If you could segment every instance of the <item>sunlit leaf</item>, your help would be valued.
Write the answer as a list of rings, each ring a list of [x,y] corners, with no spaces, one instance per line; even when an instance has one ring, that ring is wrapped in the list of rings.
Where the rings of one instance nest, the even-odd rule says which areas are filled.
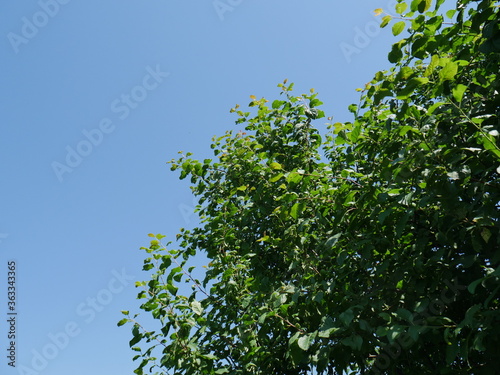
[[[400,34],[404,29],[406,25],[407,24],[403,21],[402,21],[395,23],[392,27],[392,32],[394,36],[396,36]]]
[[[382,23],[381,21],[380,27],[383,28],[392,20],[392,16],[388,15],[387,15],[382,18]]]

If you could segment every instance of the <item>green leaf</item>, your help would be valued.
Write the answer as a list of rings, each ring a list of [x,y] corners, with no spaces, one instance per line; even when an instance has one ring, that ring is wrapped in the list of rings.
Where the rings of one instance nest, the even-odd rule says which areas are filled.
[[[271,180],[268,181],[272,182],[275,182],[279,180],[284,176],[283,173],[280,173],[276,175],[269,179]],[[246,189],[246,186],[245,187]]]
[[[122,326],[128,322],[128,319],[126,318],[122,319],[117,323],[117,326]]]
[[[332,318],[328,316],[328,317],[325,318],[324,322],[320,328],[319,331],[318,336],[322,338],[329,338],[331,334],[340,329],[336,327],[334,322]]]
[[[352,335],[348,337],[341,340],[342,344],[351,348],[358,351],[361,350],[362,344],[363,344],[363,340],[361,336],[357,335]]]
[[[428,76],[432,74],[437,67],[438,67],[440,62],[440,58],[438,55],[434,54],[433,56],[432,54],[431,60],[424,73],[424,76]]]
[[[382,28],[386,27],[388,23],[392,20],[392,16],[388,15],[387,15],[383,17],[380,26]]]
[[[487,349],[486,348],[483,341],[484,333],[485,332],[480,332],[474,337],[473,346],[474,350],[478,351],[479,352],[483,352]]]
[[[390,343],[395,342],[400,335],[404,332],[404,328],[400,325],[397,325],[397,324],[390,327],[387,333],[387,338],[388,338]]]
[[[347,326],[351,323],[354,318],[354,314],[353,311],[349,309],[340,314],[339,318],[344,325]]]
[[[301,334],[300,330],[299,332],[298,330],[295,334],[290,337],[289,342],[289,346],[291,346],[296,342],[297,342]]]
[[[132,347],[136,344],[142,340],[143,336],[140,332],[139,329],[140,328],[136,325],[135,324],[132,330],[133,337],[129,342],[129,346]]]
[[[488,243],[492,235],[491,231],[487,228],[483,228],[483,230],[481,232],[481,236],[486,243]]]
[[[388,56],[389,61],[394,64],[398,62],[403,57],[402,46],[401,48],[402,43],[400,42],[392,45],[392,47],[391,51]]]
[[[146,263],[143,267],[143,270],[146,271],[150,270],[155,267],[154,266],[154,265],[150,263],[147,264]]]
[[[293,219],[297,219],[303,210],[305,206],[304,203],[300,202],[298,202],[294,204],[290,210],[290,215]]]
[[[268,242],[270,240],[270,236],[266,235],[262,237],[257,240],[257,242]]]
[[[178,288],[174,286],[175,285],[169,283],[169,284],[166,285],[167,290],[173,295],[175,296],[177,294]]]
[[[438,11],[441,6],[441,5],[445,3],[446,0],[436,0],[435,10]]]
[[[298,345],[302,350],[307,351],[310,347],[314,340],[313,335],[309,334],[305,334],[298,339]]]
[[[417,341],[419,337],[421,332],[426,328],[425,326],[417,325],[411,325],[408,330],[408,334],[413,342],[415,342]]]
[[[390,323],[392,318],[391,319],[391,315],[389,315],[389,314],[385,312],[382,312],[378,314],[380,317]]]
[[[435,110],[444,105],[445,104],[447,103],[443,102],[436,102],[428,108],[427,113],[429,116],[433,114]]]
[[[467,88],[468,87],[462,84],[458,84],[452,89],[452,93],[455,100],[460,103]]]
[[[472,294],[475,294],[476,287],[485,280],[483,279],[485,278],[480,278],[480,279],[473,281],[475,282],[470,283],[468,287],[467,286],[468,291]]]
[[[410,323],[413,321],[413,313],[408,310],[401,308],[400,308],[396,311],[396,315],[397,315],[399,319],[406,321]],[[401,282],[401,286],[403,285]]]
[[[276,109],[282,106],[285,102],[280,100],[274,100],[272,104],[272,108],[275,109]]]
[[[487,150],[493,153],[496,157],[500,159],[500,151],[497,146],[493,135],[481,133],[479,137],[480,142],[483,144],[485,150]],[[476,119],[472,119],[473,121]]]
[[[276,162],[274,162],[270,163],[270,165],[271,169],[278,170],[279,170],[283,169],[282,165]]]
[[[403,66],[398,73],[397,78],[401,80],[406,80],[415,74],[415,70],[412,68],[407,66]]]
[[[191,308],[195,314],[200,315],[204,314],[203,313],[203,308],[200,302],[196,300],[195,300],[191,302]]]
[[[441,81],[448,80],[453,80],[458,71],[458,64],[452,61],[450,61],[445,65],[439,73],[439,77]]]
[[[392,189],[387,192],[387,194],[390,196],[396,196],[400,194],[401,193],[401,189]]]
[[[303,176],[303,174],[296,172],[290,172],[286,178],[287,182],[290,183],[297,184],[302,180]]]
[[[388,327],[384,326],[379,326],[376,331],[376,335],[380,337],[383,337],[387,335],[388,331]]]
[[[417,77],[409,80],[405,87],[397,93],[397,98],[400,99],[404,99],[408,97],[420,86],[428,83],[429,79],[425,77]]]
[[[328,248],[331,248],[335,246],[339,239],[342,235],[342,233],[337,233],[331,237],[325,242],[325,246]]]
[[[349,254],[347,251],[342,251],[338,254],[337,259],[337,264],[342,267]]]
[[[407,24],[403,21],[400,21],[396,23],[392,26],[392,32],[394,36],[396,36],[400,34],[404,29],[406,25]]]
[[[420,11],[418,12],[423,13],[425,12],[429,9],[432,3],[432,0],[413,0],[411,4],[411,9],[414,13],[414,11]]]
[[[403,14],[407,8],[407,3],[403,3],[398,3],[395,8],[397,14]]]
[[[384,224],[383,223],[388,216],[393,212],[393,209],[390,208],[384,211],[379,214],[378,219],[380,224]]]
[[[426,23],[426,19],[423,15],[419,15],[419,16],[413,18],[411,21],[412,26],[411,26],[413,30],[420,30]],[[425,38],[421,37],[417,39],[416,39],[414,43],[413,44],[413,56],[418,51],[423,48],[428,40]]]
[[[402,136],[406,135],[409,131],[416,132],[417,132],[417,129],[414,129],[412,126],[406,125],[402,127],[399,132],[399,135]]]
[[[269,313],[267,312],[263,313],[259,318],[258,320],[257,318],[257,323],[262,324],[264,323],[269,315]]]
[[[354,128],[350,134],[350,136],[351,142],[356,143],[359,138],[361,131],[361,127],[362,126],[358,125],[354,127]]]

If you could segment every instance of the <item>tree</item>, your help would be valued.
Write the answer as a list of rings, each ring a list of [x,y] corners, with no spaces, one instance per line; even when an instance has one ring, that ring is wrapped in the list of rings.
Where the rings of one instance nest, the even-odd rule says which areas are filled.
[[[499,94],[500,27],[498,2],[459,0],[455,9],[440,14],[441,0],[432,5],[430,0],[413,0],[409,6],[401,0],[396,7],[396,15],[384,15],[381,26],[391,23],[395,36],[407,28],[408,36],[392,46],[389,56],[391,70],[378,72],[362,91],[360,104],[350,106],[354,122],[329,124],[324,135],[314,126],[324,115],[315,92],[294,97],[291,84],[280,84],[282,97],[268,105],[266,100],[252,97],[248,113],[233,107],[245,131],[227,133],[213,142],[215,160],[198,161],[187,154],[171,162],[171,170],[180,170],[180,179],[190,177],[201,224],[192,230],[180,230],[178,247],[162,242],[163,235],[153,235],[143,269],[152,273],[151,280],[136,283],[144,288],[137,297],[146,301],[140,306],[160,324],[156,331],[145,327],[127,311],[119,324],[132,323],[131,346],[141,361],[136,374],[151,366],[162,373],[187,374],[344,374],[494,374],[500,366],[500,266],[499,205],[500,201]],[[210,261],[200,281],[193,274],[192,260],[202,252]],[[178,288],[184,281],[192,285],[192,292],[182,296]]]

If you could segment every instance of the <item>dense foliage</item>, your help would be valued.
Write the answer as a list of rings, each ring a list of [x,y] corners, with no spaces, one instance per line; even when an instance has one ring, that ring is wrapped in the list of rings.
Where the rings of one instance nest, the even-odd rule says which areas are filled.
[[[192,230],[180,230],[178,249],[161,242],[163,236],[154,234],[143,269],[152,272],[151,280],[138,283],[143,306],[161,324],[158,330],[150,330],[129,314],[118,324],[133,323],[132,348],[138,352],[138,374],[153,366],[161,374],[339,374],[346,372],[365,374],[495,374],[500,366],[500,220],[499,86],[500,30],[498,2],[462,0],[444,15],[439,12],[443,1],[415,0],[410,4],[400,1],[395,14],[382,17],[382,26],[391,25],[395,36],[407,29],[407,37],[394,45],[389,55],[393,68],[379,72],[363,90],[359,105],[350,106],[354,122],[329,124],[327,134],[322,136],[315,126],[324,115],[315,92],[294,97],[291,85],[281,84],[282,98],[271,103],[253,96],[248,113],[234,107],[245,130],[215,139],[213,145],[215,160],[197,161],[188,154],[170,162],[172,169],[191,179],[193,192],[199,199],[200,225]],[[210,261],[201,280],[192,275],[194,259],[203,253]],[[192,285],[192,293],[183,296],[178,287],[185,281]]]

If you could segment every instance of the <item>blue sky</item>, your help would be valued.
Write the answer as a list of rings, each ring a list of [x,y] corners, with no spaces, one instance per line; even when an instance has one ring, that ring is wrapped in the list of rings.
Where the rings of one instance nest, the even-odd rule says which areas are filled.
[[[117,1],[42,0],[1,3],[0,8],[0,52],[2,67],[0,78],[0,193],[0,373],[38,375],[131,374],[135,367],[129,347],[130,327],[116,327],[122,309],[138,310],[134,281],[145,279],[141,271],[144,254],[139,248],[149,243],[148,233],[162,233],[173,239],[179,228],[196,225],[189,185],[170,170],[166,162],[177,157],[177,151],[190,151],[200,159],[211,157],[210,139],[231,129],[238,130],[229,111],[235,104],[247,105],[251,94],[273,100],[280,93],[277,84],[288,78],[298,95],[314,87],[325,104],[323,110],[337,121],[351,120],[346,106],[359,100],[356,90],[370,80],[375,72],[389,66],[385,58],[394,39],[389,29],[378,30],[373,12],[375,8],[392,9],[391,0],[346,2],[293,0]],[[7,261],[16,260],[17,303],[16,308],[16,369],[9,366],[5,353],[8,346],[7,299]]]

